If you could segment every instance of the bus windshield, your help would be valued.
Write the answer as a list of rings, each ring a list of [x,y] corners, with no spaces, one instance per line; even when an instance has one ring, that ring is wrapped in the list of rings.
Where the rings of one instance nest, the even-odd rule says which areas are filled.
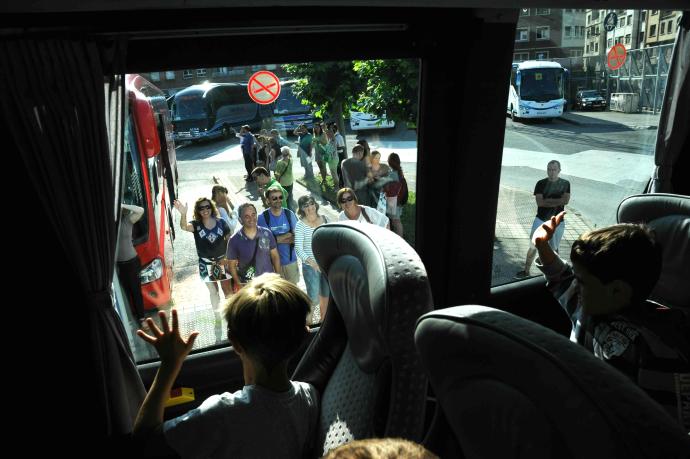
[[[309,113],[312,109],[307,105],[303,105],[300,100],[296,97],[292,91],[292,85],[283,85],[281,91],[280,96],[276,102],[274,110],[274,114],[280,114]]]
[[[189,94],[175,97],[172,107],[172,115],[174,120],[176,121],[188,119],[192,119],[205,118],[207,115],[207,110],[206,101],[202,98],[201,94]]]
[[[520,97],[524,100],[529,100],[539,102],[544,102],[563,98],[563,70],[558,68],[536,68],[534,69],[526,69],[521,71]]]

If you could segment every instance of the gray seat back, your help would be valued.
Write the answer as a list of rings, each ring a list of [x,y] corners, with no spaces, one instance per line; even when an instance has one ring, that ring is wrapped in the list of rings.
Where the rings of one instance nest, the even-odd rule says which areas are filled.
[[[321,226],[314,231],[313,250],[320,267],[327,275],[331,290],[327,312],[319,332],[308,348],[293,375],[293,379],[313,383],[321,395],[321,416],[316,453],[321,454],[351,440],[374,437],[399,437],[421,442],[426,399],[427,381],[416,353],[413,339],[416,320],[424,313],[432,310],[431,291],[423,264],[414,250],[402,239],[390,231],[373,225],[354,222],[340,222]]]
[[[441,409],[458,444],[467,458],[499,457],[504,458],[665,458],[686,457],[690,449],[690,441],[674,419],[623,374],[567,339],[544,327],[506,312],[482,306],[469,305],[439,310],[426,314],[419,320],[415,334],[416,345]],[[444,457],[444,451],[434,451]]]
[[[690,197],[679,195],[658,193],[654,194],[633,195],[623,200],[618,207],[617,218],[618,223],[647,223],[654,231],[657,242],[661,245],[663,254],[663,263],[659,281],[650,295],[650,299],[671,307],[690,307],[690,286],[687,281],[690,277]]]

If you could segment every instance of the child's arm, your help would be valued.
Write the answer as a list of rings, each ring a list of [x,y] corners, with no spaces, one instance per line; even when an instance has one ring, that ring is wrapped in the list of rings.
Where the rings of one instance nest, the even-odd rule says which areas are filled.
[[[163,330],[161,331],[150,317],[146,321],[153,337],[141,330],[137,330],[137,335],[155,347],[161,359],[161,364],[136,418],[134,429],[134,435],[146,434],[152,432],[163,423],[164,403],[168,400],[171,389],[185,358],[191,350],[199,333],[195,331],[191,333],[186,341],[180,336],[177,310],[172,308],[172,330],[169,325],[164,311],[159,312]]]

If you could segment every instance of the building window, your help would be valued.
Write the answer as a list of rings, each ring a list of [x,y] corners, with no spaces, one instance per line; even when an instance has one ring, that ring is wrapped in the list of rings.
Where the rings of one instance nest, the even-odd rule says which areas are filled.
[[[197,69],[196,72],[197,77],[202,77],[206,76],[206,69]]]
[[[626,45],[630,45],[631,41],[631,34],[627,34],[625,37],[625,43]]]
[[[548,59],[549,53],[548,51],[536,51],[535,54],[536,59],[539,60],[543,60]]]
[[[613,39],[611,38],[610,37],[607,41],[607,46],[608,48],[612,47],[613,43]]]
[[[515,41],[518,42],[528,41],[529,39],[529,28],[520,28],[516,29],[516,37]]]
[[[627,20],[628,25],[632,25],[633,23],[633,19],[632,15],[628,15]]]
[[[549,15],[550,13],[550,9],[548,8],[536,8],[536,15]]]
[[[666,33],[666,24],[665,22],[661,22],[660,27],[660,35],[662,35]]]
[[[651,25],[650,29],[650,33],[649,36],[651,37],[655,37],[656,35],[656,25]]]
[[[167,81],[168,80],[175,80],[175,72],[173,71],[166,71],[165,73]]]
[[[586,18],[586,23],[588,26],[591,22],[591,14],[588,14]]]
[[[550,28],[549,26],[545,26],[543,27],[536,27],[536,39],[539,40],[545,40],[549,39],[550,32]]]
[[[594,45],[594,52],[598,53],[598,42],[595,42]]]
[[[639,40],[639,45],[641,48],[644,42],[644,32],[642,31],[643,32],[639,32],[639,37],[638,42]]]
[[[184,70],[183,73],[183,79],[189,79],[193,77],[193,71],[191,70]]]
[[[652,10],[651,15],[654,16],[652,15],[657,15],[659,12],[659,10]]]
[[[527,52],[523,52],[525,53],[514,53],[513,56],[513,62],[517,62],[524,61],[529,59],[529,53]]]
[[[520,16],[524,17],[525,16],[530,16],[530,9],[528,8],[522,8],[520,12]]]
[[[570,26],[565,26],[565,36],[567,37],[571,37],[572,33],[572,27]]]
[[[160,81],[160,72],[152,72],[150,73],[151,81],[157,82]]]
[[[673,21],[671,20],[668,21],[667,29],[667,33],[673,33]]]
[[[574,58],[578,57],[582,57],[583,53],[583,51],[581,50],[570,50],[569,52],[569,56]]]
[[[644,10],[640,11],[640,15],[641,21],[645,21],[646,17],[646,12],[647,11]]]
[[[596,25],[594,29],[594,34],[598,36],[600,33],[600,29],[599,25]]]
[[[622,17],[619,22],[619,27],[624,27],[626,24],[626,18],[624,17]]]

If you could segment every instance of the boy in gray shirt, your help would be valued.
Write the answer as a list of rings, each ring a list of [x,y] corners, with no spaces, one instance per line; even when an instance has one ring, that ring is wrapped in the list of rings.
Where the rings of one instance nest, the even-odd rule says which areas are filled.
[[[298,287],[274,274],[265,274],[254,279],[227,301],[224,314],[228,324],[228,338],[242,362],[245,385],[240,391],[211,396],[198,407],[179,417],[163,422],[164,404],[186,356],[192,348],[198,332],[192,332],[186,341],[180,336],[177,311],[172,309],[172,328],[168,325],[165,312],[159,313],[164,330],[159,329],[151,319],[147,320],[152,336],[140,330],[136,334],[155,347],[161,358],[160,368],[138,414],[134,429],[135,436],[144,437],[150,436],[163,441],[183,458],[201,458],[222,457],[283,458],[304,457],[309,454],[315,434],[318,412],[317,391],[311,384],[289,380],[287,373],[288,360],[307,336],[306,317],[310,310],[310,300]]]

